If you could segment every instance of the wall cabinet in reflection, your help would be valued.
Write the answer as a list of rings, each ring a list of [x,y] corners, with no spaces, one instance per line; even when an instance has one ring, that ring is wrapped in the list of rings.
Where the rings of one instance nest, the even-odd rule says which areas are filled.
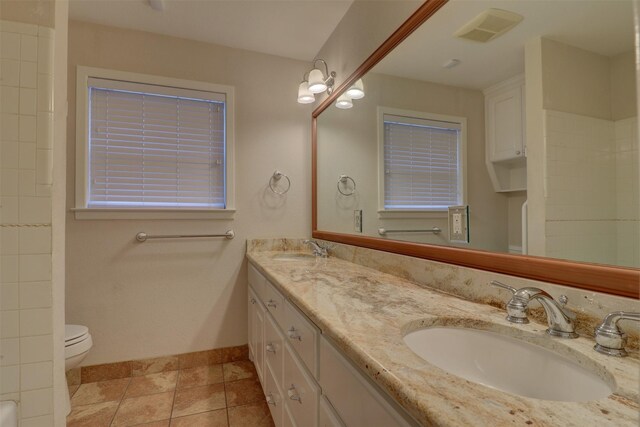
[[[524,76],[520,75],[483,90],[485,96],[486,162],[495,191],[500,192],[517,191],[526,190],[526,162],[525,141]]]

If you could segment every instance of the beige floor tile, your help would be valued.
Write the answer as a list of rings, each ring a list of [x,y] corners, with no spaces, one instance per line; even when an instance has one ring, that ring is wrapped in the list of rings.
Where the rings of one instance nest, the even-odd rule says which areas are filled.
[[[228,382],[251,378],[257,378],[257,374],[253,362],[248,360],[244,361],[240,361],[223,364],[224,381]]]
[[[225,408],[226,404],[225,398],[224,383],[216,384],[177,390],[173,410],[172,417],[178,417]]]
[[[178,372],[176,371],[172,371],[170,372],[164,372],[142,376],[132,378],[126,391],[125,398],[133,397],[152,394],[170,391],[175,389],[177,380]]]
[[[210,365],[222,363],[222,349],[215,349],[211,350],[182,354],[178,356],[180,369],[192,368],[193,367]]]
[[[217,364],[215,365],[203,366],[192,368],[184,369],[179,372],[179,376],[177,388],[180,389],[213,384],[222,383],[224,379],[223,375],[222,364]]]
[[[171,411],[174,395],[174,391],[162,393],[125,399],[121,403],[112,425],[115,426],[131,426],[169,419],[171,415]]]
[[[116,402],[107,402],[74,407],[67,418],[67,427],[109,427],[118,407],[119,402],[115,401]]]
[[[233,382],[225,383],[227,404],[228,407],[244,405],[254,403],[263,402],[265,398],[260,384],[257,379],[246,379]]]
[[[254,404],[232,407],[228,409],[229,427],[274,427],[274,423],[267,404],[263,402]]]
[[[152,422],[148,423],[138,424],[131,427],[169,427],[170,425],[170,421],[168,418],[167,420],[157,421]]]
[[[120,379],[81,384],[71,399],[72,406],[86,405],[95,403],[99,403],[111,401],[118,401],[122,398],[130,380],[128,377],[123,379]]]
[[[226,408],[214,411],[201,413],[184,417],[174,418],[171,421],[171,427],[228,427]]]
[[[222,349],[222,362],[225,363],[236,361],[244,360],[248,360],[248,345],[241,345],[243,346],[228,347]]]
[[[113,363],[98,365],[81,367],[81,374],[80,374],[82,383],[88,383],[116,379],[127,378],[131,377],[131,362],[116,362],[118,363]]]

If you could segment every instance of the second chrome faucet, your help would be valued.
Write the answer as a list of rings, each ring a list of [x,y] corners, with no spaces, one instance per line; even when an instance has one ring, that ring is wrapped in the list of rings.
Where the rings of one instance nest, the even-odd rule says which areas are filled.
[[[564,307],[567,301],[566,296],[561,296],[559,302],[554,299],[546,291],[533,287],[527,287],[519,289],[510,286],[497,281],[491,281],[490,285],[509,290],[513,295],[506,305],[507,315],[506,319],[511,322],[523,324],[529,322],[528,317],[528,313],[529,303],[535,299],[541,304],[546,314],[548,325],[546,332],[550,335],[565,338],[576,338],[579,336],[575,331],[575,314]]]

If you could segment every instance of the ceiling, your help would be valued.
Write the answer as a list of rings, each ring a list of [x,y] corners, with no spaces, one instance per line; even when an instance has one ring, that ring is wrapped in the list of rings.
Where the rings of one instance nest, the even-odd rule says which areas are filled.
[[[524,43],[533,37],[542,36],[580,48],[608,56],[632,50],[634,41],[632,1],[625,0],[451,0],[374,68],[374,72],[402,77],[476,89],[483,89],[520,73],[524,72]],[[523,21],[503,35],[487,43],[480,43],[456,38],[452,35],[466,23],[488,8],[498,8],[518,13],[524,17]],[[441,66],[451,59],[461,60],[459,65],[451,69],[446,69]]]
[[[159,11],[152,9],[147,0],[70,0],[70,19],[163,34],[291,58],[312,61],[349,8],[353,0],[290,0],[284,1],[260,0],[162,0],[163,10]]]

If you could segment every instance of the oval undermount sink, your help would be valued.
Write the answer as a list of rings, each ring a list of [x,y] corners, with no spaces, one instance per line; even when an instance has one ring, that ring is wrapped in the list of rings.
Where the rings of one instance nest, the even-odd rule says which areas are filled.
[[[314,255],[306,253],[298,253],[293,252],[289,253],[285,253],[277,254],[273,256],[273,259],[281,261],[293,261],[308,260],[316,258]]]
[[[545,400],[583,402],[605,398],[613,392],[612,387],[600,377],[574,362],[545,348],[509,336],[487,331],[466,328],[432,327],[411,332],[404,336],[404,341],[412,351],[428,362],[450,373],[470,381],[513,394]]]

